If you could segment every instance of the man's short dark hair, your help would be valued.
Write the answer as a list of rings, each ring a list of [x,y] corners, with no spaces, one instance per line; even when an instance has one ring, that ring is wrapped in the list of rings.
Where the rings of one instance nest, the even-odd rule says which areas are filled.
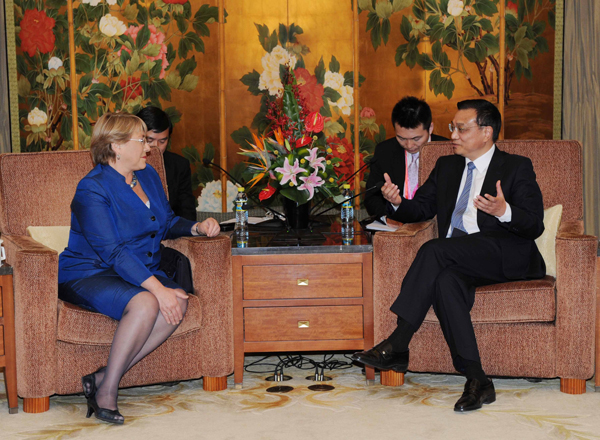
[[[432,120],[432,114],[429,105],[424,101],[412,96],[408,96],[401,99],[394,107],[392,113],[392,121],[393,125],[397,124],[404,128],[411,129],[418,128],[421,124],[425,130],[429,130]]]
[[[474,99],[472,100],[465,100],[458,103],[457,106],[458,110],[465,110],[472,109],[476,111],[477,116],[476,121],[479,126],[488,126],[493,128],[493,142],[497,142],[502,124],[501,114],[495,105],[484,99]]]
[[[157,107],[149,106],[144,108],[137,113],[137,116],[142,119],[145,123],[148,130],[156,133],[160,133],[168,129],[169,131],[169,136],[171,136],[173,130],[173,126],[169,117],[166,112]]]

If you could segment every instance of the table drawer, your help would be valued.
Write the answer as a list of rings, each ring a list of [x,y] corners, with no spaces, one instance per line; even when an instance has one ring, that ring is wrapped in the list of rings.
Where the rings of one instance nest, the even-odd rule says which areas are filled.
[[[349,264],[321,264],[243,266],[243,292],[245,300],[272,299],[319,298],[362,297],[362,264],[357,263]]]
[[[244,309],[245,335],[245,341],[249,342],[266,341],[330,340],[353,339],[363,339],[363,308],[359,305],[352,306],[323,306],[301,307],[280,307],[248,308]]]

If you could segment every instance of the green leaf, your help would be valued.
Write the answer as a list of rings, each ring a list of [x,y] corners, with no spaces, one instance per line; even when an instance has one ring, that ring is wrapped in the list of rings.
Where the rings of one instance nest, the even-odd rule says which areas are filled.
[[[384,19],[381,24],[381,35],[384,45],[388,45],[387,44],[391,30],[391,26],[390,21],[389,19]]]
[[[493,32],[493,26],[490,20],[486,18],[482,18],[477,22],[481,27],[482,31]],[[508,18],[509,16],[514,19],[514,17],[508,14],[507,17],[507,27],[508,25]]]
[[[344,86],[349,86],[354,87],[354,72],[352,71],[346,71],[344,75]],[[366,79],[359,71],[359,88],[363,83]]]
[[[323,101],[324,103],[319,112],[324,117],[331,117],[332,115],[330,107],[328,101],[324,99]]]
[[[231,137],[234,142],[244,148],[248,148],[248,143],[254,143],[253,138],[251,132],[249,128],[245,126],[231,133]]]
[[[383,124],[380,124],[379,127],[379,133],[375,134],[374,137],[374,142],[378,144],[386,140],[386,132],[385,128]]]
[[[412,26],[410,22],[406,16],[403,16],[402,19],[401,23],[400,28],[401,33],[405,40],[408,41],[410,40],[410,33],[412,30]]]
[[[165,109],[164,110],[167,114],[172,124],[176,124],[176,123],[180,122],[182,116],[181,112],[176,109],[177,108],[173,106]]]
[[[497,13],[498,13],[498,9],[496,5],[490,0],[478,0],[472,5],[476,13],[480,16],[484,15],[488,16],[492,16]],[[503,1],[505,0],[500,0]]]
[[[257,28],[258,32],[258,38],[260,43],[264,49],[265,51],[270,52],[270,49],[268,49],[269,35],[269,30],[267,25],[262,25],[255,23],[255,27]]]
[[[398,12],[410,6],[412,6],[411,5],[413,1],[411,0],[393,0],[392,4],[393,12]]]
[[[299,108],[298,103],[295,97],[291,86],[287,84],[284,88],[283,97],[283,113],[287,115],[291,122],[300,122],[300,112]]]
[[[197,149],[193,146],[187,146],[183,148],[182,148],[181,152],[183,156],[184,157],[193,165],[200,164],[202,163],[202,159]]]
[[[157,57],[159,54],[161,49],[161,45],[159,44],[148,44],[145,48],[140,51],[143,55],[150,57]]]
[[[415,46],[415,48],[410,50],[407,54],[406,58],[405,59],[407,66],[412,69],[415,65],[416,65],[419,54],[418,50]]]
[[[541,53],[549,52],[549,46],[547,41],[545,37],[540,36],[535,39],[536,45],[537,50]]]
[[[279,28],[279,41],[282,47],[286,47],[285,46],[288,40],[288,31],[285,25],[280,23]]]
[[[260,78],[260,74],[254,69],[252,72],[245,75],[241,78],[241,82],[248,87],[248,91],[254,95],[259,95],[261,92],[258,86]]]
[[[469,62],[474,63],[478,61],[477,55],[475,49],[471,47],[466,47],[463,53]]]
[[[28,96],[30,92],[31,89],[31,85],[29,81],[26,77],[22,76],[20,76],[17,82],[18,86],[18,94],[19,96],[24,98]]]
[[[299,204],[304,204],[308,202],[309,194],[307,190],[298,190],[297,187],[287,187],[280,190],[281,194],[291,200],[295,201]]]
[[[148,91],[150,95],[156,96],[160,98],[165,101],[171,101],[171,91],[169,87],[166,82],[167,81],[161,80],[156,80],[148,84]]]
[[[203,154],[203,159],[206,159],[211,161],[214,159],[215,155],[215,149],[212,143],[208,142],[205,146],[205,148]]]
[[[399,66],[404,62],[406,53],[407,53],[408,44],[402,44],[397,47],[395,57],[396,66]]]
[[[92,84],[89,92],[90,94],[99,95],[103,97],[104,98],[111,98],[112,96],[112,91],[106,84],[100,83],[94,83],[96,84]]]
[[[195,58],[196,57],[193,57],[189,59],[184,61],[178,65],[177,65],[176,69],[178,70],[181,77],[184,78],[187,74],[192,73],[195,69],[197,65]]]
[[[176,20],[178,30],[183,34],[187,31],[189,24],[189,23],[183,15],[179,14],[174,14],[175,22]]]
[[[317,65],[314,72],[316,77],[319,84],[324,84],[325,68],[323,58],[322,56]]]
[[[332,88],[330,87],[325,87],[324,90],[323,98],[327,98],[328,100],[332,102],[336,102],[341,98],[341,94]]]
[[[289,26],[288,33],[288,41],[293,44],[295,44],[298,42],[296,36],[296,35],[300,35],[303,34],[303,29],[299,26],[293,23]]]
[[[377,50],[377,49],[381,43],[381,28],[380,23],[381,22],[377,21],[371,30],[371,41],[374,49]]]
[[[191,32],[188,32],[185,36],[186,40],[190,42],[194,47],[196,51],[203,53],[205,49],[203,40],[195,33]]]
[[[138,69],[140,64],[140,58],[138,53],[136,49],[131,55],[131,59],[127,62],[125,69],[125,73],[126,72],[128,76],[132,76]]]
[[[379,19],[377,15],[373,12],[372,12],[368,14],[367,19],[366,30],[367,32],[371,30],[375,25],[379,23]]]
[[[135,42],[136,48],[141,49],[148,43],[150,36],[150,31],[148,27],[147,26],[143,26],[139,31],[137,34],[136,40]]]
[[[196,87],[198,83],[199,79],[199,77],[192,74],[187,74],[184,78],[179,88],[180,89],[184,91],[190,92],[194,90]]]
[[[420,66],[425,70],[432,70],[436,68],[436,63],[432,60],[428,54],[424,53],[419,55],[417,61]]]
[[[431,49],[432,51],[432,58],[435,63],[439,63],[440,61],[442,50],[441,42],[437,41],[432,45]]]
[[[138,14],[138,8],[136,4],[128,4],[122,13],[125,19],[131,22],[135,21]]]
[[[486,46],[488,50],[487,55],[492,55],[498,52],[499,52],[499,44],[498,37],[493,35],[489,33],[488,33],[484,35],[480,41]]]
[[[515,33],[514,38],[517,45],[519,45],[523,39],[527,30],[526,26],[521,26]]]
[[[70,115],[63,114],[62,118],[61,119],[60,129],[60,133],[64,140],[69,142],[72,138],[72,120]]]
[[[516,50],[516,55],[518,60],[522,65],[524,69],[527,69],[529,66],[528,52],[524,49],[522,47],[518,47]]]
[[[340,68],[340,64],[335,57],[336,56],[332,56],[331,60],[329,64],[329,70],[332,72],[338,73]]]

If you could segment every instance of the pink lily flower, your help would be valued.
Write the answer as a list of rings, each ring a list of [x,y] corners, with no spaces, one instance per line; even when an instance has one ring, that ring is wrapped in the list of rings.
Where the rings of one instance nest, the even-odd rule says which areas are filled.
[[[310,166],[314,169],[321,168],[324,172],[327,166],[322,162],[326,161],[324,157],[317,157],[318,152],[318,148],[314,147],[316,148],[310,149],[308,150],[309,154],[309,156],[305,156],[304,159],[308,161]]]
[[[280,184],[285,185],[288,181],[292,182],[294,186],[298,186],[296,175],[301,172],[305,172],[308,171],[299,166],[299,162],[298,159],[295,160],[294,165],[290,165],[289,161],[286,159],[284,162],[284,166],[275,168],[275,171],[282,174],[282,178]]]
[[[306,190],[309,192],[309,196],[308,200],[312,199],[314,195],[314,189],[324,184],[324,180],[316,174],[319,172],[315,169],[313,173],[307,177],[299,177],[304,183],[297,187],[300,190]]]

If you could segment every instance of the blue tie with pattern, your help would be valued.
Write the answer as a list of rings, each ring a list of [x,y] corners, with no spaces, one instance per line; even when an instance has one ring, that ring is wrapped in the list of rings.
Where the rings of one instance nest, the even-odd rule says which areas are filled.
[[[453,232],[452,235],[455,236],[454,231],[457,229],[465,233],[466,233],[463,223],[463,216],[468,204],[469,197],[472,184],[473,170],[475,166],[473,162],[469,162],[465,184],[462,192],[457,202],[453,213],[451,219],[451,224],[453,228]]]

